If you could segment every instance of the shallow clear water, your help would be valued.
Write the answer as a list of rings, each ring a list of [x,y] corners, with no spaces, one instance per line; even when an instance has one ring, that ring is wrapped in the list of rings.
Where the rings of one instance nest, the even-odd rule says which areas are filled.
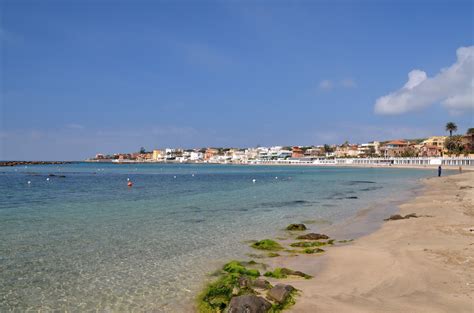
[[[433,174],[429,171],[394,169],[292,167],[261,166],[130,164],[84,164],[55,165],[2,168],[0,175],[0,311],[52,310],[87,311],[142,311],[173,312],[184,310],[210,272],[230,258],[245,259],[250,250],[244,241],[276,236],[288,223],[314,219],[335,223],[353,216],[360,209],[372,204],[402,197],[415,187],[418,179]],[[133,188],[127,188],[127,177],[134,182]],[[52,173],[67,177],[48,177]]]

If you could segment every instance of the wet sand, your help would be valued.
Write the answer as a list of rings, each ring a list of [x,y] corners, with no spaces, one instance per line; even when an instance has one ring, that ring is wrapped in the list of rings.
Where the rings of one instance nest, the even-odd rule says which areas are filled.
[[[371,234],[359,238],[349,244],[329,248],[323,256],[315,255],[275,258],[272,266],[283,266],[304,271],[315,276],[312,280],[290,279],[284,281],[301,290],[301,294],[289,312],[474,312],[474,171],[461,174],[438,178],[434,177],[425,180],[423,191],[413,199],[401,205],[399,213],[403,215],[414,213],[422,217],[384,222],[381,228]]]

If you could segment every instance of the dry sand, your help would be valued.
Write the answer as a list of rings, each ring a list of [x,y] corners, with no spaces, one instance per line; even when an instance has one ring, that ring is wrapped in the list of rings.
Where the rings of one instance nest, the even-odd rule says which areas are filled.
[[[307,280],[297,279],[284,281],[301,290],[301,294],[289,312],[427,312],[474,312],[474,172],[466,173],[439,178],[437,177],[426,179],[424,191],[414,199],[400,206],[400,215],[415,213],[424,217],[384,222],[380,229],[369,235],[357,239],[349,245],[330,247],[323,257],[314,255],[278,258],[273,265],[285,266],[298,270],[302,270],[315,275],[313,279]]]

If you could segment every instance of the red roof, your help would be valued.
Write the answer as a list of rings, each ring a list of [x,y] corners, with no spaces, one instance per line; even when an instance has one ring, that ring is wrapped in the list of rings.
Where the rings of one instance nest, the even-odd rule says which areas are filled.
[[[405,145],[409,144],[405,141],[401,140],[393,140],[395,141],[391,141],[386,144],[388,145]]]

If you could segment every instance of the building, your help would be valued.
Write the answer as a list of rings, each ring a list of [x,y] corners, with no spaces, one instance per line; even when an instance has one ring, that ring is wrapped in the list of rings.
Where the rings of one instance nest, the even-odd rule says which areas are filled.
[[[335,154],[335,155],[338,158],[351,157],[357,157],[359,154],[358,149],[358,145],[344,144],[343,145],[336,147]]]
[[[214,148],[209,148],[205,150],[204,158],[205,160],[209,160],[212,159],[219,154],[219,150]]]
[[[161,150],[159,150],[155,149],[154,151],[153,149],[152,155],[152,159],[156,161],[163,161],[164,157],[164,152]]]
[[[292,146],[292,156],[290,157],[295,158],[300,158],[304,157],[304,153],[303,149],[299,148],[301,147],[294,146],[293,148]]]
[[[380,142],[376,141],[372,141],[374,142],[370,142],[362,144],[358,146],[358,156],[361,157],[370,157],[379,156],[380,154]]]
[[[380,147],[381,155],[385,157],[399,157],[403,155],[407,152],[409,151],[409,142],[404,140],[394,140],[386,143],[382,146]]]
[[[304,152],[305,157],[315,158],[314,157],[322,156],[325,154],[324,147],[312,147],[308,149]]]
[[[198,161],[202,161],[204,158],[204,154],[202,152],[198,151],[194,151],[190,153],[190,157],[189,158],[190,160],[195,162]]]

